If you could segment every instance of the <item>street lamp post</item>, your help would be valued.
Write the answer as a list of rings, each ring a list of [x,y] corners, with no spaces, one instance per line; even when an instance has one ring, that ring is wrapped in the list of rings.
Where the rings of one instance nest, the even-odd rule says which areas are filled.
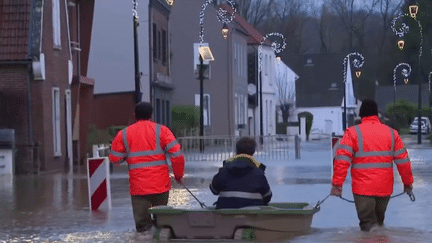
[[[407,79],[411,72],[411,70],[412,70],[410,65],[406,63],[400,63],[394,68],[393,73],[394,90],[393,92],[394,104],[395,106],[396,99],[395,94],[396,96],[396,84],[397,80],[396,73],[399,67],[406,67],[402,69],[401,70],[402,75],[405,77],[404,81],[406,85],[408,83],[408,79]]]
[[[138,41],[138,32],[139,20],[137,10],[138,3],[134,0],[133,5],[133,11],[132,9],[133,15],[133,19],[134,39],[134,58],[135,78],[135,102],[137,103],[141,102],[140,80],[141,74],[140,76],[139,66],[139,62]]]
[[[274,32],[273,33],[269,33],[264,36],[261,41],[258,48],[259,67],[259,95],[260,117],[260,144],[263,144],[263,138],[264,134],[263,129],[263,106],[262,93],[263,95],[262,88],[262,45],[270,36],[274,36],[278,37],[282,40],[282,44],[281,44],[276,41],[275,41],[271,43],[271,47],[274,52],[279,53],[286,48],[286,40],[285,38],[282,34]]]
[[[421,86],[422,84],[421,79],[421,63],[422,47],[423,41],[422,30],[422,26],[420,22],[416,18],[418,11],[418,6],[416,5],[412,5],[410,6],[409,7],[409,14],[403,14],[398,16],[394,18],[392,22],[392,26],[391,26],[394,33],[401,38],[403,38],[405,34],[409,32],[410,28],[408,27],[406,23],[402,22],[400,28],[398,29],[394,26],[396,26],[396,22],[399,18],[406,17],[410,17],[414,19],[417,23],[419,27],[420,31],[420,46],[419,50],[418,71],[418,77],[419,75],[418,82],[419,87],[418,94],[418,120],[419,124],[417,132],[418,136],[418,144],[421,144],[421,94],[422,90]],[[402,39],[398,42],[399,50],[403,50],[403,46],[405,43]],[[401,44],[399,43],[403,42],[403,45]]]
[[[344,66],[344,80],[343,78],[344,86],[344,94],[343,98],[344,102],[343,109],[344,107],[343,116],[343,130],[345,131],[347,127],[347,120],[346,101],[346,88],[347,70],[348,66],[346,65],[350,65],[350,57],[352,56],[356,57],[352,62],[354,66],[356,69],[355,73],[357,78],[361,77],[361,72],[360,68],[362,67],[364,63],[364,59],[363,55],[357,52],[352,52],[354,53],[350,53],[345,57],[343,62]]]
[[[431,96],[430,98],[431,94],[431,80],[432,72],[430,72],[428,78],[428,92],[429,90],[428,95],[429,93],[428,98],[429,114],[429,120],[431,120]]]
[[[199,136],[201,137],[200,142],[200,151],[203,152],[204,150],[203,135],[204,137],[204,123],[203,94],[204,96],[203,90],[204,70],[204,66],[203,57],[200,53],[200,67],[199,71],[200,89],[200,125]],[[222,28],[221,33],[224,39],[227,39],[229,31],[228,25],[234,18],[236,10],[234,6],[234,2],[231,0],[226,0],[231,6],[233,10],[231,14],[228,17],[228,11],[224,9],[220,8],[217,12],[217,17],[219,21],[223,23],[223,27]],[[207,0],[202,6],[200,13],[200,17],[199,22],[200,28],[199,35],[200,47],[204,46],[203,45],[204,35],[204,26],[203,24],[205,11],[206,7],[214,0]],[[210,51],[210,48],[207,49]]]

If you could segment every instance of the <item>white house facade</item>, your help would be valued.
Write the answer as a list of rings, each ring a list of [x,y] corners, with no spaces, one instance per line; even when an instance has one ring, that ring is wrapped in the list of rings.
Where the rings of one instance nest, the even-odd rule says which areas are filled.
[[[256,117],[260,118],[260,106],[262,105],[263,117],[263,135],[275,135],[276,131],[276,107],[277,103],[275,75],[275,64],[274,60],[276,59],[275,53],[271,47],[263,45],[262,48],[261,60],[258,60],[259,65],[261,65],[262,98],[262,103],[261,105],[258,101],[258,105],[255,112]],[[256,119],[256,128],[260,129],[260,119]],[[260,130],[257,130],[255,134],[260,134]]]
[[[283,121],[282,117],[282,113],[279,107],[282,104],[288,104],[291,106],[289,112],[288,122],[295,122],[299,119],[297,118],[296,103],[296,80],[300,77],[292,70],[281,60],[274,60],[275,72],[275,78],[276,104],[277,122],[281,122]]]

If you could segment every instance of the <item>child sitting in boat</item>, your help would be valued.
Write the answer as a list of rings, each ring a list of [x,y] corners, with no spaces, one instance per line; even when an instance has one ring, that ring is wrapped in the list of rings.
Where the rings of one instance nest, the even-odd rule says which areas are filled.
[[[227,208],[238,208],[250,206],[262,206],[268,205],[272,197],[272,193],[264,172],[266,166],[255,159],[253,157],[257,145],[254,139],[247,137],[242,137],[236,144],[236,156],[224,161],[223,162],[223,166],[214,177],[210,186],[211,192],[215,195],[219,195],[218,199],[215,203],[216,209]]]

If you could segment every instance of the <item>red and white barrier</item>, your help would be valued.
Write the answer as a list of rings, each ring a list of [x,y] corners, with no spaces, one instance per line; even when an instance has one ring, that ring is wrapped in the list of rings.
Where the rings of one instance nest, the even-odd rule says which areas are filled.
[[[336,154],[337,146],[338,146],[340,142],[340,138],[341,140],[342,136],[332,136],[331,139],[331,150],[332,148],[331,157],[331,174],[333,177],[333,164],[334,158]]]
[[[103,208],[107,209],[111,209],[111,199],[110,180],[109,161],[108,157],[100,157],[98,158],[89,158],[87,165],[88,184],[89,194],[89,203],[91,210],[97,210]]]

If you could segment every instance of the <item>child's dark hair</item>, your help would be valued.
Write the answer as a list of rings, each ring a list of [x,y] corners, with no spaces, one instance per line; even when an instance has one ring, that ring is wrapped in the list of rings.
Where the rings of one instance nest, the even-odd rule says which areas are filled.
[[[239,139],[236,144],[236,154],[247,154],[252,156],[255,152],[255,150],[257,145],[255,140],[249,137],[243,137]]]

